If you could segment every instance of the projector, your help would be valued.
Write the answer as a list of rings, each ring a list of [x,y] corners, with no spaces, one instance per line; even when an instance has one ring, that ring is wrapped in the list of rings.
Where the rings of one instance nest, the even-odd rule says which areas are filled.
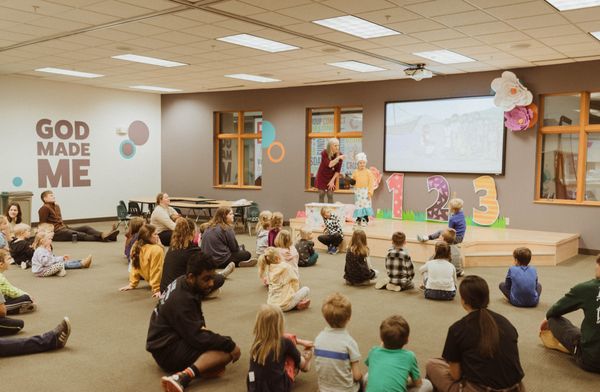
[[[404,71],[406,75],[417,81],[419,81],[426,78],[431,78],[433,75],[431,71],[426,69],[425,68],[425,64],[418,64],[414,66],[406,69]]]

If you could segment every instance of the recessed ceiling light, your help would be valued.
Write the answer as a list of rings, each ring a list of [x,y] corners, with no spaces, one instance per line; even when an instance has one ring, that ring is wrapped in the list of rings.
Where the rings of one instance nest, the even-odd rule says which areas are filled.
[[[183,90],[169,88],[154,86],[138,85],[136,86],[128,86],[131,88],[143,90],[153,91],[166,92],[179,92]]]
[[[151,57],[143,56],[132,54],[123,54],[125,55],[112,56],[112,58],[117,59],[128,61],[141,63],[160,66],[165,67],[171,67],[184,66],[189,64],[177,62],[161,59]]]
[[[600,5],[600,0],[546,0],[547,2],[560,11],[564,11],[585,8],[594,7]]]
[[[600,31],[595,31],[597,32],[591,32],[589,33],[597,39],[600,40]]]
[[[105,75],[76,71],[70,70],[50,67],[41,68],[35,69],[35,71],[42,72],[57,74],[76,77],[89,78],[93,78],[102,77]]]
[[[362,38],[366,39],[387,36],[402,34],[399,32],[351,15],[338,17],[318,20],[313,21],[313,23]]]
[[[277,82],[282,81],[277,79],[248,74],[231,74],[227,75],[224,75],[225,77],[239,79],[251,81],[264,83]]]
[[[234,44],[252,48],[269,52],[273,53],[292,50],[299,49],[299,47],[294,46],[271,40],[255,36],[248,34],[240,34],[236,35],[219,38],[217,40]]]
[[[414,55],[429,59],[436,62],[443,64],[451,64],[468,62],[472,62],[476,61],[476,60],[448,50],[438,50],[434,51],[430,51],[418,52],[412,54]]]
[[[356,61],[342,61],[344,62],[326,63],[329,65],[346,69],[359,72],[373,72],[382,71],[386,70],[386,69],[375,66],[368,64]]]

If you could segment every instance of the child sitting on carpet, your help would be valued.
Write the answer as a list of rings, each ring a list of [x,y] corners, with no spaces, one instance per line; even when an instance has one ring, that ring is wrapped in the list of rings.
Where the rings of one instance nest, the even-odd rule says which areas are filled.
[[[378,271],[373,269],[370,264],[369,257],[369,249],[367,245],[367,238],[365,232],[359,229],[353,232],[351,243],[346,253],[345,273],[344,278],[347,284],[352,285],[367,285],[375,283],[374,279],[378,276]]]
[[[260,309],[257,314],[254,329],[254,340],[250,352],[250,365],[247,380],[248,391],[257,392],[267,392],[271,391],[286,392],[291,391],[297,373],[301,370],[305,372],[309,371],[313,354],[312,350],[313,342],[298,339],[293,335],[284,333],[285,324],[283,312],[279,307],[272,305],[261,305]],[[296,343],[305,347],[302,356],[296,347]]]
[[[16,264],[20,265],[23,270],[31,267],[31,262],[34,252],[32,247],[31,232],[31,228],[27,224],[19,223],[14,226],[14,232],[15,238],[10,243],[10,253]]]
[[[462,262],[462,257],[459,249],[456,243],[456,230],[451,228],[450,228],[443,231],[441,235],[442,240],[447,243],[450,247],[451,253],[451,262],[454,266],[456,270],[457,277],[463,277],[464,273]]]
[[[272,216],[273,215],[270,210],[265,210],[260,212],[255,230],[257,238],[256,239],[256,251],[257,257],[263,254],[265,250],[268,246],[268,237]]]
[[[462,199],[456,198],[452,198],[448,203],[450,210],[450,214],[448,222],[448,228],[456,230],[455,244],[461,243],[464,238],[466,230],[466,222],[464,214],[462,209],[464,204]],[[417,235],[417,239],[422,242],[426,242],[428,240],[433,240],[438,238],[442,235],[442,230],[439,230],[434,233],[429,235]]]
[[[135,217],[130,220],[129,225],[128,231],[125,235],[125,242],[124,253],[127,258],[129,264],[131,262],[130,257],[131,249],[137,240],[139,235],[139,231],[142,226],[146,223],[145,219],[141,217]]]
[[[315,252],[314,247],[314,243],[312,240],[312,231],[306,227],[302,227],[299,232],[299,239],[295,245],[296,250],[298,251],[299,257],[298,265],[301,267],[307,267],[315,265],[317,261],[318,257],[318,253]]]
[[[529,265],[532,254],[531,250],[525,247],[520,247],[513,251],[514,265],[509,268],[505,281],[501,282],[499,286],[500,290],[512,305],[519,307],[533,307],[537,306],[542,289],[541,285],[538,281],[538,276],[535,267]]]
[[[295,308],[301,310],[308,308],[310,304],[308,297],[310,291],[308,287],[304,287],[300,288],[298,275],[290,264],[281,261],[280,254],[276,248],[269,247],[259,259],[259,275],[261,278],[266,275],[268,283],[268,294],[267,303],[273,305],[279,306],[284,311],[289,311]]]
[[[272,215],[268,236],[268,246],[271,247],[275,246],[275,239],[277,235],[281,229],[283,225],[283,214],[280,212],[274,212]]]
[[[90,254],[82,260],[70,260],[70,255],[56,256],[52,253],[52,239],[55,233],[43,231],[37,234],[33,243],[34,253],[32,260],[32,272],[39,277],[46,277],[55,275],[61,277],[66,276],[66,269],[74,269],[89,268],[93,258]]]
[[[423,276],[423,283],[422,287],[425,291],[425,298],[436,300],[450,300],[454,299],[456,292],[456,270],[450,261],[451,254],[450,247],[446,242],[440,241],[435,244],[435,253],[433,259],[425,263],[419,270]]]
[[[410,256],[404,246],[406,242],[406,235],[401,232],[395,232],[392,236],[392,248],[389,249],[385,260],[385,266],[387,275],[378,280],[375,287],[377,289],[381,289],[385,287],[388,290],[397,292],[414,288],[413,280],[414,276],[414,267]]]
[[[282,260],[292,266],[296,274],[299,275],[298,264],[299,266],[299,255],[297,250],[293,245],[290,232],[286,230],[281,230],[278,234],[275,240],[275,245],[279,253]]]
[[[339,220],[337,216],[333,213],[331,208],[325,207],[321,209],[321,215],[323,219],[324,223],[324,234],[319,236],[318,235],[318,240],[322,243],[328,247],[327,253],[332,254],[337,254],[339,251],[338,246],[342,243],[343,239],[343,231]]]
[[[36,306],[29,294],[11,284],[3,274],[9,267],[8,261],[10,257],[9,253],[4,249],[0,249],[0,294],[4,295],[6,309],[8,315],[27,313],[35,310]]]
[[[0,215],[0,249],[4,249],[9,250],[9,242],[11,239],[9,222],[6,216],[2,215]]]

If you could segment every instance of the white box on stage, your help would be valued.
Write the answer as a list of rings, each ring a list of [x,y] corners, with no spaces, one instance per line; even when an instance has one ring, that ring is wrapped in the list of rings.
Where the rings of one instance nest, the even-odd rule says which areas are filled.
[[[336,203],[332,204],[326,203],[306,203],[305,206],[305,211],[306,217],[305,224],[309,229],[313,230],[318,229],[322,227],[324,223],[321,214],[321,208],[327,207],[331,209],[333,213],[338,217],[341,226],[344,224],[346,216],[346,205],[341,203]]]

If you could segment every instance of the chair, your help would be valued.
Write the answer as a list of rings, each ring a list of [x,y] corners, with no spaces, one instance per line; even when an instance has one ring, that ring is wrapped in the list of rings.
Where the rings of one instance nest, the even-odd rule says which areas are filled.
[[[252,235],[251,230],[253,225],[254,226],[258,222],[259,218],[260,211],[256,203],[252,203],[252,205],[248,207],[246,215],[246,224],[248,231],[249,235]]]
[[[117,228],[119,227],[121,223],[125,222],[125,228],[128,229],[129,219],[130,221],[131,217],[128,213],[127,209],[125,206],[124,202],[121,201],[117,206],[117,210],[118,222],[116,229]]]
[[[131,201],[128,204],[128,211],[129,215],[134,216],[143,216],[140,206],[137,202]]]

